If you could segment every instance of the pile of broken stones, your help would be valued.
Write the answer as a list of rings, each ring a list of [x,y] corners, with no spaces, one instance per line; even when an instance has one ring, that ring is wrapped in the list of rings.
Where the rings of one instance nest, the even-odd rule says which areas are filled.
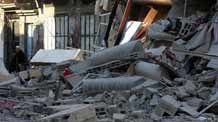
[[[218,47],[218,38],[216,34],[218,30],[216,13],[208,19],[208,15],[202,16],[193,15],[187,18],[170,18],[156,22],[148,29],[148,39],[142,44],[142,40],[132,41],[122,45],[102,50],[94,54],[82,61],[67,61],[55,65],[26,70],[15,74],[6,80],[0,82],[0,122],[98,122],[194,122],[217,122],[218,106],[218,73],[217,69],[218,65]],[[70,73],[63,75],[66,68]]]

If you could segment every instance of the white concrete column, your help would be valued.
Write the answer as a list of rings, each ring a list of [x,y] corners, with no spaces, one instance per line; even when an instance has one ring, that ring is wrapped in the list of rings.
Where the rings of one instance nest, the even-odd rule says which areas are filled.
[[[25,28],[26,18],[24,16],[20,16],[19,21],[19,36],[20,34],[19,39],[19,44],[24,51],[25,43]]]
[[[3,33],[4,29],[3,31],[4,25],[4,10],[2,9],[0,9],[0,58],[2,58],[3,60],[4,56],[4,31]]]
[[[44,28],[44,49],[55,49],[55,7],[52,5],[44,5],[44,9],[42,10],[44,10],[43,15],[44,13],[43,17],[44,15],[44,24],[43,22]]]
[[[2,9],[0,9],[0,74],[4,75],[8,75],[8,72],[5,67],[4,62],[4,10]]]

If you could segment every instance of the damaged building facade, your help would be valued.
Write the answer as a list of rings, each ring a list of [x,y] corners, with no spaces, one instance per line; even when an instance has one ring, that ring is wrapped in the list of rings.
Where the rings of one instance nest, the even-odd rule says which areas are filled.
[[[0,122],[218,122],[218,23],[218,0],[213,0],[208,1],[202,0],[98,0],[94,1],[88,0],[43,0],[17,0],[9,1],[3,0],[0,5],[0,29],[4,33],[0,33]],[[5,67],[10,67],[9,63],[15,49],[22,49],[24,53],[28,58],[28,67],[25,63],[15,64],[19,69],[9,73]]]
[[[29,60],[40,49],[65,49],[69,47],[78,48],[82,48],[85,50],[94,50],[89,46],[93,44],[98,30],[99,22],[105,22],[108,20],[108,16],[102,16],[104,17],[94,15],[94,8],[95,2],[91,1],[69,0],[57,1],[43,0],[19,0],[15,1],[11,0],[6,0],[1,2],[1,17],[2,27],[1,46],[5,48],[1,48],[1,56],[2,58],[4,53],[4,59],[8,67],[8,64],[11,60],[12,55],[15,51],[15,46],[19,45],[25,53]]]

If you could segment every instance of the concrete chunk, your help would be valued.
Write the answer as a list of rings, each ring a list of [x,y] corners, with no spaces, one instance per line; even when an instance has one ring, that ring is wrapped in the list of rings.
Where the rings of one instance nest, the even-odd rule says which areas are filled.
[[[181,107],[179,109],[184,112],[194,117],[197,117],[195,116],[199,115],[199,111],[198,113],[194,108],[190,106],[186,103],[183,103]]]
[[[196,94],[196,88],[197,88],[193,82],[193,81],[188,80],[184,86],[185,89],[187,93],[192,94],[192,95]]]
[[[145,62],[140,62],[136,64],[135,69],[136,75],[144,76],[144,77],[159,81],[161,80],[163,76],[166,77],[168,77],[167,72],[160,66],[159,65]]]
[[[124,122],[124,121],[127,116],[128,115],[124,114],[115,113],[114,115],[113,113],[113,118],[115,121],[116,122]]]
[[[159,105],[157,106],[155,110],[155,114],[161,117],[162,117],[164,113],[166,113],[172,116],[174,116],[176,113],[178,109],[181,105],[181,103],[175,100],[172,96],[166,95],[167,96],[163,96],[160,101]]]
[[[186,91],[184,87],[178,87],[176,91],[175,92],[177,96],[177,97],[182,99],[190,96]]]

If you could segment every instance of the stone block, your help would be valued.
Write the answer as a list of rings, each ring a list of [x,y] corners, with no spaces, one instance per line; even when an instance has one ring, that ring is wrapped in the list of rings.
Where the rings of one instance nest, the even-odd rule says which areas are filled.
[[[178,87],[176,91],[175,92],[178,98],[183,99],[190,96],[186,91],[184,87]]]
[[[184,112],[194,117],[198,116],[199,115],[199,111],[198,113],[194,108],[190,106],[186,103],[183,103],[180,107],[179,109]]]
[[[163,96],[160,100],[160,101],[159,105],[155,108],[155,114],[159,116],[163,116],[165,112],[166,113],[170,115],[173,116],[176,114],[176,113],[178,109],[181,105],[181,103],[175,100],[172,96],[166,95],[167,96]]]
[[[124,121],[127,116],[126,114],[115,113],[114,115],[113,113],[113,118],[115,121],[116,122],[124,122]]]
[[[184,90],[185,89],[187,93],[194,95],[196,94],[196,88],[197,88],[193,82],[193,81],[188,80],[184,86]]]

